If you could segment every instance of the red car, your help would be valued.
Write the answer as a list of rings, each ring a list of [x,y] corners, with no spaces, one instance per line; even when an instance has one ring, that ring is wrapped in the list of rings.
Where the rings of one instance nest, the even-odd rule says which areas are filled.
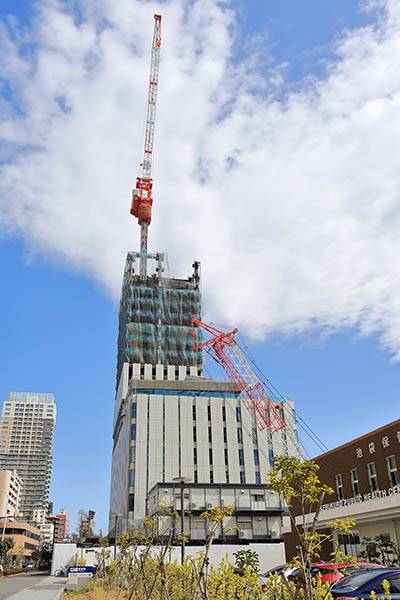
[[[322,583],[326,582],[333,583],[345,576],[354,574],[361,570],[370,570],[378,568],[382,568],[382,565],[366,562],[357,562],[356,565],[352,564],[335,564],[328,562],[319,562],[314,564],[313,562],[311,572],[313,578],[320,574]]]

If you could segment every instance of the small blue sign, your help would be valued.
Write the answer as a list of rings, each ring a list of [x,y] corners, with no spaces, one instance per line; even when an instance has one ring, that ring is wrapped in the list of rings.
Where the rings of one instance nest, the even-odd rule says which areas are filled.
[[[93,574],[93,567],[91,566],[70,566],[68,570],[68,573],[72,575],[87,575],[89,576]]]

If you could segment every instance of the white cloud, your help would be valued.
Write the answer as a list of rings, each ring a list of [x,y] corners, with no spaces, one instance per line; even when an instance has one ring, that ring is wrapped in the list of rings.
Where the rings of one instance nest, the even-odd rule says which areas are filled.
[[[117,299],[126,250],[138,247],[138,227],[129,213],[130,191],[139,172],[154,11],[163,13],[163,37],[154,171],[155,201],[150,236],[150,250],[169,250],[171,274],[188,276],[193,257],[202,261],[204,302],[208,319],[236,325],[258,338],[272,331],[288,334],[322,326],[328,332],[347,327],[358,328],[362,334],[379,333],[383,345],[396,356],[400,357],[400,278],[397,260],[400,254],[400,166],[400,6],[396,0],[368,4],[385,10],[376,14],[376,24],[348,32],[335,42],[335,53],[325,78],[307,80],[301,90],[274,97],[275,85],[285,92],[283,65],[262,75],[254,70],[255,59],[239,64],[232,61],[234,13],[214,0],[171,0],[157,4],[131,0],[82,2],[82,15],[67,13],[56,0],[39,0],[39,13],[30,30],[1,32],[0,69],[11,90],[2,100],[2,149],[0,222],[4,230],[22,232],[31,247],[96,277]]]

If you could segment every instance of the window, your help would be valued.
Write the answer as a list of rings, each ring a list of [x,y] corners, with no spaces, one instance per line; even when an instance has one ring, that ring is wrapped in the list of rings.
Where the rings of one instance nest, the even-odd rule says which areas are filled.
[[[225,445],[227,442],[227,430],[225,426],[223,429],[223,439]]]
[[[208,417],[208,421],[211,421],[211,409],[210,405],[208,405],[207,410]]]
[[[252,440],[253,444],[257,444],[258,440],[257,435],[257,428],[252,428]]]
[[[193,442],[197,442],[197,431],[195,425],[193,428]]]
[[[273,450],[269,449],[271,450],[268,450],[269,463],[273,468],[274,464],[273,461],[274,455]]]
[[[225,406],[222,406],[222,419],[225,423],[226,419],[226,410]]]
[[[213,472],[214,471],[210,471],[210,483],[214,483]]]
[[[212,465],[213,463],[213,457],[212,450],[210,447],[209,452],[209,464]]]
[[[136,419],[137,405],[135,401],[133,404],[132,402],[132,419]]]
[[[386,458],[386,461],[388,472],[389,481],[391,486],[395,486],[399,483],[399,479],[398,474],[395,458],[394,456],[390,456]]]
[[[243,449],[239,449],[238,454],[239,452],[239,463],[240,465],[244,465],[244,456]]]
[[[196,407],[197,406],[193,405],[192,410],[193,420],[196,420]]]
[[[241,422],[241,409],[242,408],[238,407],[236,409],[236,418],[237,422]]]
[[[245,472],[244,471],[240,471],[240,482],[241,484],[245,484],[246,482],[245,476]]]
[[[351,482],[353,494],[354,496],[358,496],[360,493],[358,477],[357,469],[355,468],[350,470]]]
[[[135,483],[135,469],[131,469],[130,472],[130,487],[134,487]]]
[[[135,463],[136,448],[135,446],[131,446],[130,453],[131,451],[130,461],[131,463]]]
[[[378,479],[377,476],[374,462],[367,464],[367,470],[370,488],[371,492],[373,492],[379,489]]]
[[[242,443],[243,441],[243,439],[242,428],[237,428],[237,437],[238,443]]]
[[[229,473],[230,472],[226,471],[226,483],[229,483]]]
[[[254,464],[257,466],[259,466],[259,454],[257,449],[256,449],[252,452],[254,452]]]
[[[343,487],[342,475],[340,474],[336,474],[338,475],[335,475],[336,488],[337,494],[338,499],[341,500],[344,498]]]
[[[134,494],[129,494],[129,511],[134,511]]]
[[[131,429],[131,438],[132,440],[136,440],[136,424],[132,424]]]
[[[194,464],[197,465],[197,450],[195,447],[193,450],[193,456]]]
[[[194,472],[194,483],[198,483],[198,473],[196,469]]]
[[[260,472],[256,472],[255,475],[255,480],[256,484],[261,484],[261,481]]]
[[[210,427],[208,427],[208,440],[210,444],[212,441],[212,428]]]
[[[224,455],[225,465],[228,465],[228,451],[225,447],[224,451]]]

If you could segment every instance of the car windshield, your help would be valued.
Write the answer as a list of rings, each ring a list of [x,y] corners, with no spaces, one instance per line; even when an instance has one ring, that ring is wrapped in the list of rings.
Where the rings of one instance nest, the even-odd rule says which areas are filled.
[[[314,577],[318,575],[319,574],[323,575],[327,574],[331,574],[334,573],[335,568],[312,567],[314,568],[311,568],[311,576]]]
[[[354,590],[360,587],[371,580],[377,577],[376,571],[363,571],[363,572],[345,577],[339,580],[334,586],[335,591],[346,588]]]

